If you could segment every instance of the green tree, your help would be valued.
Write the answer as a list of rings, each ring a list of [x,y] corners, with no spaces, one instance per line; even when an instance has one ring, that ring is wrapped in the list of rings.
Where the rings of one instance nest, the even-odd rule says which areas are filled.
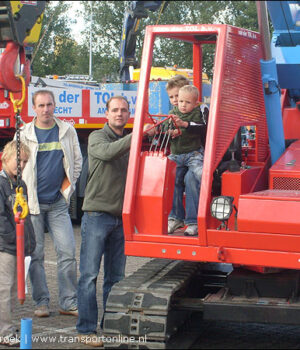
[[[32,61],[32,69],[33,75],[39,76],[52,75],[52,74],[63,75],[69,73],[79,73],[78,45],[75,41],[70,39],[71,35],[70,23],[70,19],[66,16],[66,12],[70,5],[62,1],[51,1],[46,3],[40,39],[33,52]]]
[[[148,18],[141,19],[139,31],[136,44],[136,55],[139,62],[141,58],[142,48],[146,25],[161,24],[194,24],[225,23],[230,24],[248,29],[257,30],[257,19],[255,2],[251,1],[169,1],[165,11],[148,12]],[[100,1],[96,2],[84,1],[84,18],[90,18],[91,10],[93,14],[93,67],[94,77],[99,80],[108,79],[118,80],[119,62],[119,57],[118,59],[124,14],[131,2],[129,1]],[[162,39],[159,44],[155,46],[153,61],[153,66],[171,66],[176,65],[183,68],[192,68],[192,47],[189,43],[177,42],[166,39]],[[205,71],[210,75],[212,69],[214,53],[214,45],[205,45],[203,49],[204,59],[203,66]],[[84,34],[86,38],[85,42],[89,43],[89,27]]]
[[[257,30],[257,19],[255,2],[251,1],[188,1],[180,2],[170,1],[166,11],[161,15],[160,24],[230,24],[248,29]],[[154,65],[167,66],[171,66],[176,65],[183,68],[191,68],[193,64],[192,61],[192,46],[187,43],[166,39],[156,48],[156,60],[154,60]],[[211,78],[214,58],[214,53],[215,45],[203,45],[203,69]],[[154,21],[156,15],[152,13],[149,17],[149,21]]]
[[[258,20],[256,6],[256,1],[228,1],[229,14],[226,23],[234,25],[243,28],[251,30],[258,31]]]
[[[119,60],[118,58],[123,19],[126,5],[129,1],[82,1],[85,10],[80,14],[86,19],[86,27],[83,33],[82,33],[85,38],[83,46],[83,50],[89,54],[90,28],[91,18],[92,20],[92,47],[93,75],[94,79],[100,82],[108,80],[118,80]]]
[[[38,49],[34,54],[33,69],[33,75],[43,76],[53,74],[61,75],[68,74],[88,74],[89,60],[90,25],[92,22],[92,46],[93,78],[100,82],[108,80],[119,81],[119,52],[124,16],[127,8],[131,5],[133,1],[82,1],[84,10],[80,14],[76,14],[84,17],[86,21],[86,27],[82,34],[84,38],[82,46],[70,39],[71,35],[70,26],[71,21],[66,14],[69,4],[62,1],[51,1],[47,3],[43,21],[42,32]],[[136,43],[136,59],[140,63],[146,25],[163,24],[208,24],[225,23],[230,24],[248,29],[257,30],[257,23],[256,6],[254,1],[168,1],[164,11],[159,10],[154,12],[148,11],[148,17],[140,20]],[[153,66],[177,66],[183,68],[192,68],[192,46],[187,43],[165,39],[160,39],[159,44],[155,45],[153,60]],[[203,45],[203,69],[211,76],[214,57],[214,45]]]

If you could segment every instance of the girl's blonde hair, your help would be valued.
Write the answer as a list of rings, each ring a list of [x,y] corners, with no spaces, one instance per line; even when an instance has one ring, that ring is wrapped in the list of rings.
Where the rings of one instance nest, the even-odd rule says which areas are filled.
[[[5,146],[2,154],[1,161],[4,163],[6,163],[11,157],[16,156],[17,150],[17,141],[15,140],[8,142]],[[24,153],[29,159],[30,154],[30,150],[28,146],[21,142],[20,143],[20,151]]]

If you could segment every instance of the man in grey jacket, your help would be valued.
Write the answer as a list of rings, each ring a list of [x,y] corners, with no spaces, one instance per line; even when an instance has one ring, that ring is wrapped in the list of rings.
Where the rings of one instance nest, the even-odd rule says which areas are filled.
[[[36,238],[36,248],[32,256],[29,272],[32,288],[32,297],[36,304],[35,317],[48,317],[50,314],[48,305],[50,297],[47,285],[44,264],[44,250],[45,228],[46,226],[54,242],[57,255],[57,262],[60,314],[78,316],[77,303],[77,267],[75,255],[75,242],[73,230],[68,210],[70,197],[73,192],[82,167],[82,157],[76,131],[73,126],[54,117],[55,101],[53,93],[47,90],[38,90],[33,95],[33,109],[37,115],[32,122],[25,125],[20,134],[20,139],[31,149],[31,155],[23,173],[23,177],[28,189],[28,202]]]
[[[81,342],[91,346],[102,346],[102,341],[95,337],[98,321],[98,309],[96,297],[96,284],[102,257],[104,254],[103,310],[105,310],[108,295],[113,285],[124,277],[125,269],[124,241],[122,217],[122,210],[131,138],[131,134],[127,134],[124,128],[130,115],[128,102],[123,96],[114,96],[107,103],[106,116],[108,120],[103,129],[95,131],[89,135],[88,148],[89,172],[83,207],[84,214],[82,220],[81,232],[82,238],[80,257],[80,277],[78,285],[78,314],[77,328]]]

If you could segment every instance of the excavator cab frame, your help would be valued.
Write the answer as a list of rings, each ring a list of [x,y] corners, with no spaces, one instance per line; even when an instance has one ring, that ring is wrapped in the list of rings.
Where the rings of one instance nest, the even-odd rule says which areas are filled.
[[[298,226],[291,229],[299,199],[291,193],[280,194],[275,187],[270,188],[268,183],[274,175],[275,169],[269,173],[270,159],[269,145],[259,61],[262,56],[259,33],[226,25],[163,25],[147,27],[144,44],[140,79],[128,173],[123,211],[125,238],[125,251],[127,255],[199,261],[222,262],[241,265],[273,267],[298,268],[300,255],[295,243],[300,238],[295,231]],[[142,189],[138,184],[144,175],[152,169],[143,168],[141,148],[142,144],[142,128],[148,114],[148,87],[155,39],[160,36],[171,39],[189,42],[193,45],[194,69],[194,84],[199,87],[201,78],[199,62],[201,62],[201,44],[216,42],[216,46],[209,120],[207,134],[198,215],[198,237],[186,237],[182,234],[168,235],[164,227],[159,233],[154,234],[149,226],[143,228],[135,223],[142,221],[138,218],[149,215],[155,220],[161,213],[156,212],[159,206],[141,205],[141,198],[145,195],[147,181]],[[234,138],[241,127],[255,127],[255,139],[251,143],[253,147],[242,148],[243,166],[237,171],[225,171],[222,176],[222,185],[221,194],[225,197],[232,197],[231,204],[236,206],[224,229],[211,211],[213,176]],[[162,203],[169,196],[162,194],[160,199]],[[298,177],[298,173],[290,173],[286,176]],[[278,162],[274,166],[278,170]],[[275,222],[270,226],[271,219]],[[165,186],[161,183],[156,186]]]

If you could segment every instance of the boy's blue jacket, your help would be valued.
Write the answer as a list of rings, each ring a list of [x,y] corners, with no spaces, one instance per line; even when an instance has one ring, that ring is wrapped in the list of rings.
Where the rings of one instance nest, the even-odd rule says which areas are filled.
[[[13,207],[17,184],[8,177],[8,176],[3,169],[0,173],[0,251],[8,253],[16,256],[16,226],[14,218]],[[35,248],[36,244],[35,236],[33,226],[29,215],[25,218],[24,232],[24,236],[25,256],[28,256],[32,254]],[[23,180],[19,186],[22,186],[24,191],[24,195],[27,195],[27,188]]]

